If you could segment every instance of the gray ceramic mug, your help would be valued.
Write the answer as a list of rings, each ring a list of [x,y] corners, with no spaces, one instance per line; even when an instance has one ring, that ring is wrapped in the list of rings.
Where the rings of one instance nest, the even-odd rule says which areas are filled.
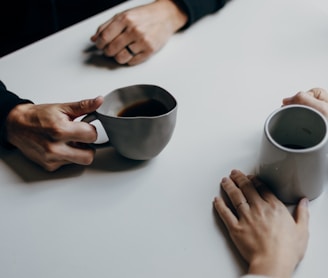
[[[109,139],[106,145],[114,147],[118,153],[127,158],[137,160],[148,160],[158,155],[165,147],[169,141],[173,133],[175,127],[177,114],[177,101],[171,94],[159,86],[144,84],[139,84],[117,89],[106,95],[103,104],[98,108],[96,112],[89,114],[81,120],[89,123],[98,119],[101,123]]]
[[[257,176],[269,186],[277,196],[281,200],[285,203],[294,204],[302,197],[306,197],[311,200],[319,196],[323,191],[327,173],[327,154],[328,126],[327,121],[323,115],[318,111],[307,106],[299,105],[289,105],[280,108],[269,115],[265,122],[264,129],[264,133],[260,150],[259,160],[256,171]]]

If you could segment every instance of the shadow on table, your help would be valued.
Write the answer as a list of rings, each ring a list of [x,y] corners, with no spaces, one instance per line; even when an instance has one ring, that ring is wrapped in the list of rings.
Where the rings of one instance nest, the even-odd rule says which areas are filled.
[[[81,176],[86,169],[89,168],[97,171],[110,172],[126,171],[137,168],[144,167],[147,165],[148,161],[135,161],[127,159],[117,154],[113,148],[106,148],[97,150],[94,162],[89,166],[85,166],[73,164],[66,165],[53,172],[49,172],[45,170],[40,166],[28,159],[17,150],[6,150],[0,147],[0,159],[26,182],[35,182],[47,180],[63,179]]]
[[[84,170],[84,166],[74,165],[67,165],[54,172],[49,172],[45,170],[40,166],[28,159],[17,150],[13,150],[7,151],[9,150],[0,149],[0,159],[2,159],[4,163],[8,166],[26,182],[35,182],[39,181],[48,180],[61,179],[71,177],[80,176]]]
[[[95,46],[92,45],[87,47],[84,51],[87,57],[86,61],[85,59],[85,64],[94,66],[102,68],[106,68],[112,70],[126,66],[117,63],[114,58],[103,55],[102,51],[98,50]]]
[[[149,164],[149,161],[142,161],[132,160],[124,157],[117,153],[114,148],[110,147],[105,147],[107,148],[98,148],[96,152],[95,160],[94,161],[89,167],[89,168],[100,171],[110,172],[114,172],[127,171],[133,169],[140,168],[144,167]]]

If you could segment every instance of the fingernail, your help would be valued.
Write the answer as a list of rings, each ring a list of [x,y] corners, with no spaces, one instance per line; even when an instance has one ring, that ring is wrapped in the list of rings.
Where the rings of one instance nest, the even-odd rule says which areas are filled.
[[[234,169],[231,171],[231,175],[236,175],[238,172],[238,170]]]
[[[223,177],[221,181],[221,184],[227,183],[228,179],[227,177]]]
[[[93,99],[93,103],[95,103],[100,99],[103,97],[99,95],[98,97],[97,95],[97,97]]]
[[[306,206],[304,207],[308,207],[309,203],[309,200],[307,198],[303,198],[301,201],[301,205]]]

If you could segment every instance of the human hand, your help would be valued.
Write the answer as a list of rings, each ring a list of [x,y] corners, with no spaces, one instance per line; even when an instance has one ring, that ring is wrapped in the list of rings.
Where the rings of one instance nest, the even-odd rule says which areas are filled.
[[[319,111],[326,117],[328,118],[328,92],[325,90],[321,88],[314,88],[306,92],[299,92],[293,96],[292,97],[284,98],[282,102],[283,102],[283,105],[298,104],[306,105],[318,110]]]
[[[75,118],[94,111],[103,103],[103,97],[98,97],[94,99],[84,100],[77,102],[58,104],[42,104],[38,105],[32,104],[24,104],[18,105],[12,109],[7,118],[6,123],[6,127],[7,141],[11,144],[16,147],[27,157],[49,171],[54,171],[64,165],[74,163],[84,165],[88,165],[92,163],[94,156],[94,150],[86,144],[94,142],[97,138],[97,133],[95,127],[85,122],[73,121]]]
[[[120,64],[136,65],[144,61],[164,46],[164,45],[174,33],[186,24],[187,20],[186,14],[171,0],[158,0],[152,3],[127,10],[118,14],[100,26],[95,34],[91,37],[91,41],[93,41],[98,49],[102,50],[105,55],[110,57],[114,57],[116,61]]]
[[[295,213],[295,219],[291,216],[288,210],[283,203],[276,198],[267,188],[267,187],[254,177],[246,176],[241,172],[237,170],[233,170],[229,176],[222,179],[221,185],[231,202],[234,208],[234,213],[221,197],[216,197],[214,201],[215,208],[230,234],[232,240],[242,256],[249,264],[248,274],[257,274],[280,278],[290,277],[299,261],[302,259],[306,250],[308,239],[308,224],[309,218],[307,206],[307,199],[302,199],[297,206]]]

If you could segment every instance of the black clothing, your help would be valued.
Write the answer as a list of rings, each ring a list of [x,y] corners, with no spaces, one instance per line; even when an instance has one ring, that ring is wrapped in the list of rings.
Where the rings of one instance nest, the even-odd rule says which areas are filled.
[[[47,36],[89,17],[116,5],[125,0],[11,0],[9,1],[1,0],[0,7],[0,57]]]
[[[4,84],[0,81],[0,145],[6,146],[7,145],[4,136],[5,138],[5,121],[8,115],[12,108],[19,104],[27,103],[31,103],[31,101],[24,99],[19,98],[18,96],[7,90]]]

